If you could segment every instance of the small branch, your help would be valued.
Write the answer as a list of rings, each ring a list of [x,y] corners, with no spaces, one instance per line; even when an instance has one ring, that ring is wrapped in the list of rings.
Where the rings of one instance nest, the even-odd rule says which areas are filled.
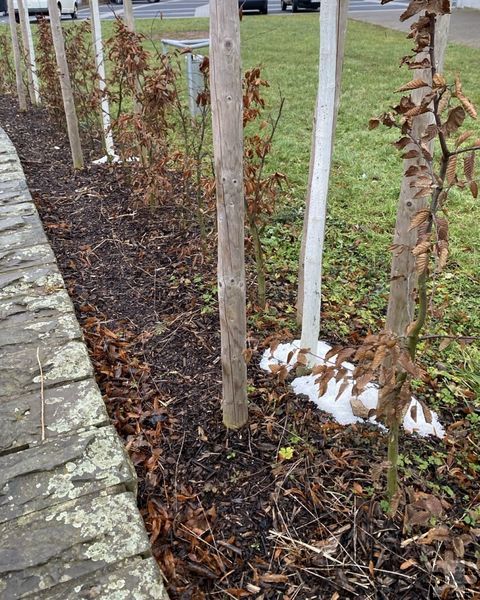
[[[480,336],[463,336],[443,335],[427,335],[419,337],[419,340],[442,339],[462,340],[471,341],[476,341],[480,340]]]
[[[471,147],[470,147],[454,151],[455,152],[450,152],[450,154],[451,156],[460,154],[470,152],[480,151],[480,146],[473,146]]]
[[[45,441],[45,412],[44,389],[44,378],[39,353],[39,349],[37,346],[37,354],[36,352],[38,366],[40,371],[40,391],[41,409],[40,413],[41,421],[41,441]]]

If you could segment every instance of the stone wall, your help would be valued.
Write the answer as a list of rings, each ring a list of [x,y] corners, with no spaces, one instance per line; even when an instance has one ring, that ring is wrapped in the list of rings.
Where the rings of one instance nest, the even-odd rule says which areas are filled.
[[[74,311],[26,184],[18,156],[7,135],[0,129],[0,541],[0,598],[11,600],[19,598],[69,600],[100,598],[110,600],[167,600],[160,571],[151,554],[149,542],[136,502],[136,475],[121,442],[109,421],[102,398],[93,377],[93,371]]]

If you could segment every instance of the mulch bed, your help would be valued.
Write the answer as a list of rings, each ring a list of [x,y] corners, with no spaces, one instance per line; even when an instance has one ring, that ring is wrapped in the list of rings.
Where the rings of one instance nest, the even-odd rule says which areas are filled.
[[[72,173],[68,140],[41,109],[20,116],[11,98],[0,98],[0,123],[11,137],[19,153],[33,197],[40,212],[84,332],[100,386],[112,420],[124,440],[140,479],[138,501],[172,600],[211,598],[305,599],[374,598],[387,599],[473,598],[478,576],[472,530],[460,519],[465,511],[461,496],[475,497],[474,484],[462,474],[432,469],[420,477],[411,475],[397,518],[389,520],[380,506],[385,482],[385,436],[370,426],[342,427],[332,422],[312,404],[290,393],[288,383],[279,383],[258,369],[258,359],[274,330],[252,331],[249,339],[254,354],[248,370],[251,386],[250,424],[238,432],[227,432],[220,421],[221,376],[219,360],[219,330],[214,293],[215,261],[203,255],[194,224],[177,209],[184,204],[183,189],[177,182],[170,206],[150,208],[134,203],[119,167],[89,166],[83,173]],[[404,450],[428,455],[440,442],[410,438],[404,440]],[[426,480],[447,482],[459,500],[433,496]],[[291,460],[279,458],[280,448],[294,448]],[[461,430],[452,446],[463,443],[465,432]]]

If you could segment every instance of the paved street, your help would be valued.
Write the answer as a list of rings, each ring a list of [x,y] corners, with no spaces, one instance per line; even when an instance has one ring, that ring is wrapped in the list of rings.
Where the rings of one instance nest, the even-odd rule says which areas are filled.
[[[162,0],[158,2],[134,2],[133,9],[137,18],[181,18],[208,15],[208,0]],[[379,0],[350,0],[350,13],[355,14],[365,11],[388,11],[400,9],[408,4],[408,0],[396,0],[382,7]],[[122,16],[124,6],[115,4],[100,5],[101,19],[112,19],[115,15]],[[269,15],[281,14],[292,17],[290,8],[282,14],[281,7],[281,0],[269,0]],[[80,5],[79,18],[89,18],[89,8]],[[246,18],[266,18],[258,13],[245,13]],[[5,22],[7,18],[1,17],[0,22]],[[301,10],[295,17],[301,18]]]
[[[137,18],[152,18],[161,16],[163,18],[181,18],[199,16],[208,14],[208,1],[204,0],[162,0],[157,3],[134,2],[134,11]],[[379,0],[350,0],[350,12],[354,12],[378,10],[397,10],[408,4],[408,0],[396,0],[382,7]],[[107,5],[101,7],[101,12],[102,18],[113,18],[113,13],[122,14],[124,7],[116,5]],[[290,8],[284,13],[281,12],[281,0],[269,0],[269,15],[279,14],[290,15],[291,10]],[[262,17],[255,12],[248,12],[244,14],[250,18],[259,18]],[[79,13],[83,16],[88,16],[88,9],[82,9]]]
[[[409,29],[410,22],[400,23],[399,16],[408,4],[410,0],[395,0],[381,7],[380,0],[350,0],[349,14],[351,18],[394,29],[405,31]],[[160,0],[160,2],[134,2],[134,12],[137,18],[162,18],[166,19],[191,17],[208,15],[208,0]],[[453,9],[449,35],[449,41],[463,44],[478,48],[480,44],[480,11],[471,9]],[[287,18],[302,18],[302,11],[293,16],[290,8],[285,12],[281,12],[281,0],[269,0],[269,15],[281,15]],[[124,6],[115,4],[100,5],[101,19],[112,19],[115,15],[122,16]],[[255,12],[245,13],[245,18],[251,19],[258,18],[262,19],[269,18]],[[89,18],[89,7],[82,7],[79,12],[80,18]],[[8,20],[4,17],[0,17],[0,23]]]

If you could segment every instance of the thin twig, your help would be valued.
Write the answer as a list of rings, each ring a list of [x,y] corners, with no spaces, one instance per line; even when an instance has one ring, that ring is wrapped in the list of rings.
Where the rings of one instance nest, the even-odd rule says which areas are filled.
[[[45,441],[45,412],[44,389],[44,378],[39,353],[39,347],[37,347],[37,354],[36,352],[38,366],[40,371],[40,393],[41,409],[40,413],[41,421],[41,441]]]
[[[475,336],[467,335],[463,336],[447,335],[424,335],[426,336],[422,336],[418,339],[422,340],[435,339],[442,339],[463,340],[467,340],[465,341],[472,340],[470,341],[476,340],[480,340],[480,336]]]

